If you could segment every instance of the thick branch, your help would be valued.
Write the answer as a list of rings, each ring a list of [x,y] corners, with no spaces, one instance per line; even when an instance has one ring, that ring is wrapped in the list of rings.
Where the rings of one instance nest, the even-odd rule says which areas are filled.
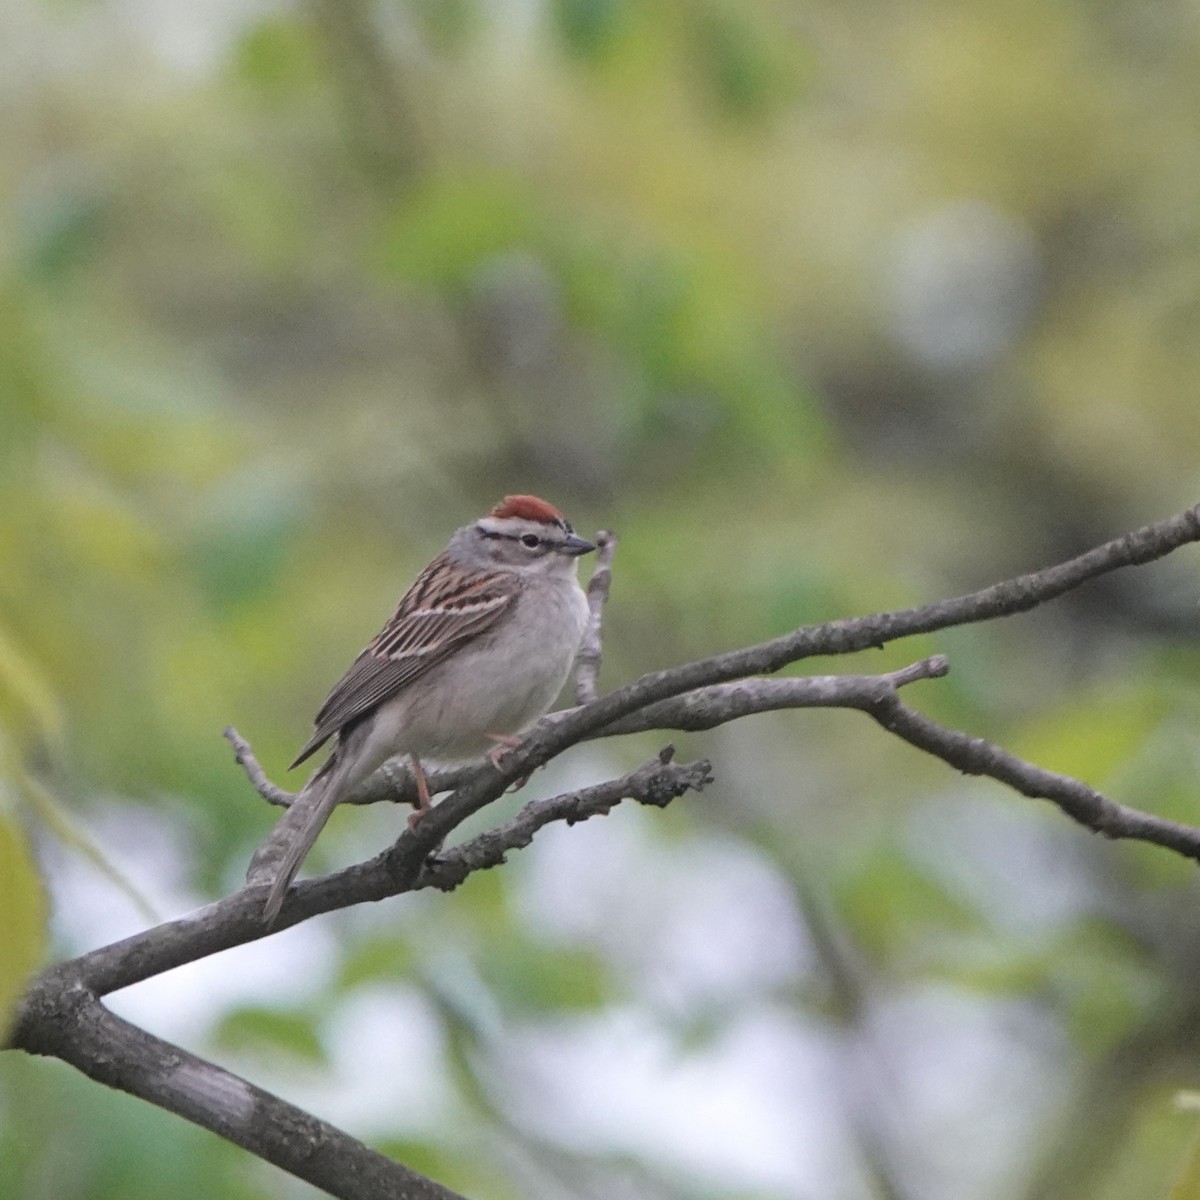
[[[891,674],[878,676],[821,676],[781,679],[756,678],[702,688],[648,707],[601,731],[603,736],[652,730],[702,731],[754,713],[794,708],[853,708],[870,714],[885,729],[964,773],[991,777],[1028,797],[1049,800],[1073,820],[1109,838],[1145,841],[1200,861],[1200,828],[1174,822],[1121,805],[1081,781],[1035,766],[984,739],[945,727],[904,704],[897,690],[908,682],[945,675],[950,667],[944,656],[936,655]]]
[[[756,678],[698,689],[641,710],[601,731],[603,736],[652,730],[702,731],[754,713],[794,708],[854,708],[870,714],[886,730],[967,774],[988,776],[1028,797],[1049,800],[1073,820],[1109,838],[1136,840],[1159,845],[1200,861],[1200,829],[1154,816],[1115,802],[1081,781],[1029,764],[991,742],[943,726],[904,704],[897,689],[914,680],[945,675],[950,667],[944,656],[936,655],[891,674],[878,676],[822,676],[780,679]]]
[[[438,874],[426,874],[426,855],[417,861],[417,870],[398,869],[397,862],[407,863],[394,846],[365,862],[319,878],[294,885],[275,923],[268,929],[261,917],[261,889],[248,887],[203,908],[88,953],[56,968],[70,971],[89,991],[101,996],[211,954],[261,938],[313,916],[368,901],[376,901],[437,884]],[[658,757],[624,778],[565,793],[529,806],[505,827],[513,839],[503,850],[528,844],[533,832],[553,820],[580,821],[627,796],[648,803],[665,803],[662,797],[680,795],[688,789],[698,790],[709,778],[709,763],[682,765]],[[485,834],[442,857],[453,871],[478,858],[481,866],[490,866],[479,848],[491,835]],[[406,830],[396,845],[407,848],[416,838],[416,831]],[[523,842],[516,835],[531,832]]]
[[[58,1057],[97,1081],[139,1097],[211,1131],[342,1200],[464,1200],[461,1196],[375,1151],[341,1131],[223,1069],[129,1023],[112,1013],[79,981],[78,974],[68,962],[42,975],[25,999],[12,1044],[33,1054]]]

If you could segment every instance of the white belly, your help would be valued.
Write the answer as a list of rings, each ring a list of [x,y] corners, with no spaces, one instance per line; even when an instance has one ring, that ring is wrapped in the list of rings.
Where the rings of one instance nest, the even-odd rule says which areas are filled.
[[[438,762],[455,762],[482,756],[495,744],[486,734],[515,735],[547,711],[565,682],[574,661],[589,613],[584,593],[574,581],[540,582],[520,596],[517,609],[491,636],[433,668],[379,709],[371,740],[384,758],[397,753],[409,753]]]

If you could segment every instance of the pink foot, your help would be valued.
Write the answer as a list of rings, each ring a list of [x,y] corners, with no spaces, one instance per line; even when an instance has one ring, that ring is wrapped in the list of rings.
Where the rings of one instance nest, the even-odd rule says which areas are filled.
[[[413,774],[418,793],[418,804],[416,809],[408,818],[408,827],[413,830],[425,813],[431,810],[431,799],[425,774],[422,766],[416,755],[411,755],[410,759],[412,764]]]
[[[516,736],[492,733],[487,733],[483,735],[496,743],[487,753],[487,757],[493,766],[499,768],[506,754],[521,744],[522,739]],[[519,790],[528,783],[530,776],[526,775],[516,780],[510,790],[514,792]]]

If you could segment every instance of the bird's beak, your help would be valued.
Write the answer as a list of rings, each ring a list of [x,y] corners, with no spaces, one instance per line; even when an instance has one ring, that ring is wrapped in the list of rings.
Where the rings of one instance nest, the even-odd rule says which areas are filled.
[[[592,552],[596,549],[594,544],[572,533],[558,547],[560,553],[576,557]]]

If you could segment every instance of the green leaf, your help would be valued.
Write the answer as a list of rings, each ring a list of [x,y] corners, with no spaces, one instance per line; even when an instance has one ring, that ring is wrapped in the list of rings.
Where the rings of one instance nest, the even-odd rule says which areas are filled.
[[[280,16],[276,16],[261,21],[247,32],[236,47],[233,64],[235,75],[256,90],[262,96],[277,100],[295,97],[319,81],[321,74],[320,48],[305,23]]]
[[[483,26],[482,14],[476,0],[410,0],[409,9],[411,14],[429,45],[443,54],[454,55],[464,50],[473,42]]]
[[[456,1128],[443,1146],[412,1138],[392,1138],[375,1143],[379,1152],[465,1196],[487,1196],[491,1200],[517,1200],[520,1195],[505,1178],[488,1169],[472,1139]]]
[[[1125,764],[1162,720],[1165,700],[1150,684],[1132,684],[1111,689],[1105,693],[1086,697],[1073,706],[1061,705],[1054,712],[1039,712],[1013,747],[1016,753],[1046,768],[1086,780],[1100,786]]]
[[[611,990],[604,962],[591,951],[560,946],[541,947],[514,936],[477,963],[481,974],[502,1005],[509,1009],[522,1012],[595,1009],[605,1002]]]
[[[500,175],[470,173],[432,180],[417,190],[393,219],[385,235],[383,261],[393,276],[418,284],[441,286],[463,286],[481,261],[526,241],[538,226],[534,198],[516,184]]]
[[[792,51],[801,44],[798,39],[780,39],[775,29],[758,22],[744,8],[713,6],[698,12],[693,35],[695,47],[694,64],[702,73],[702,77],[724,115],[743,120],[760,119],[769,115],[775,106],[791,96],[793,81],[799,73],[799,61],[792,62]]]
[[[933,874],[914,862],[898,847],[884,842],[863,858],[852,875],[841,881],[836,892],[839,908],[859,944],[881,958],[900,955],[923,946],[932,935],[939,933],[969,934],[978,924],[978,915]]]
[[[276,1049],[298,1060],[316,1065],[326,1065],[327,1058],[311,1017],[299,1012],[290,1012],[255,1006],[247,1006],[231,1012],[220,1022],[214,1038],[219,1045],[230,1050],[262,1055]]]
[[[598,59],[610,50],[627,15],[625,5],[619,0],[554,0],[550,10],[554,26],[564,45],[570,53],[586,60]]]
[[[393,979],[408,972],[411,966],[411,954],[407,941],[397,936],[383,935],[352,943],[341,965],[338,977],[338,987],[345,990],[383,979]]]

